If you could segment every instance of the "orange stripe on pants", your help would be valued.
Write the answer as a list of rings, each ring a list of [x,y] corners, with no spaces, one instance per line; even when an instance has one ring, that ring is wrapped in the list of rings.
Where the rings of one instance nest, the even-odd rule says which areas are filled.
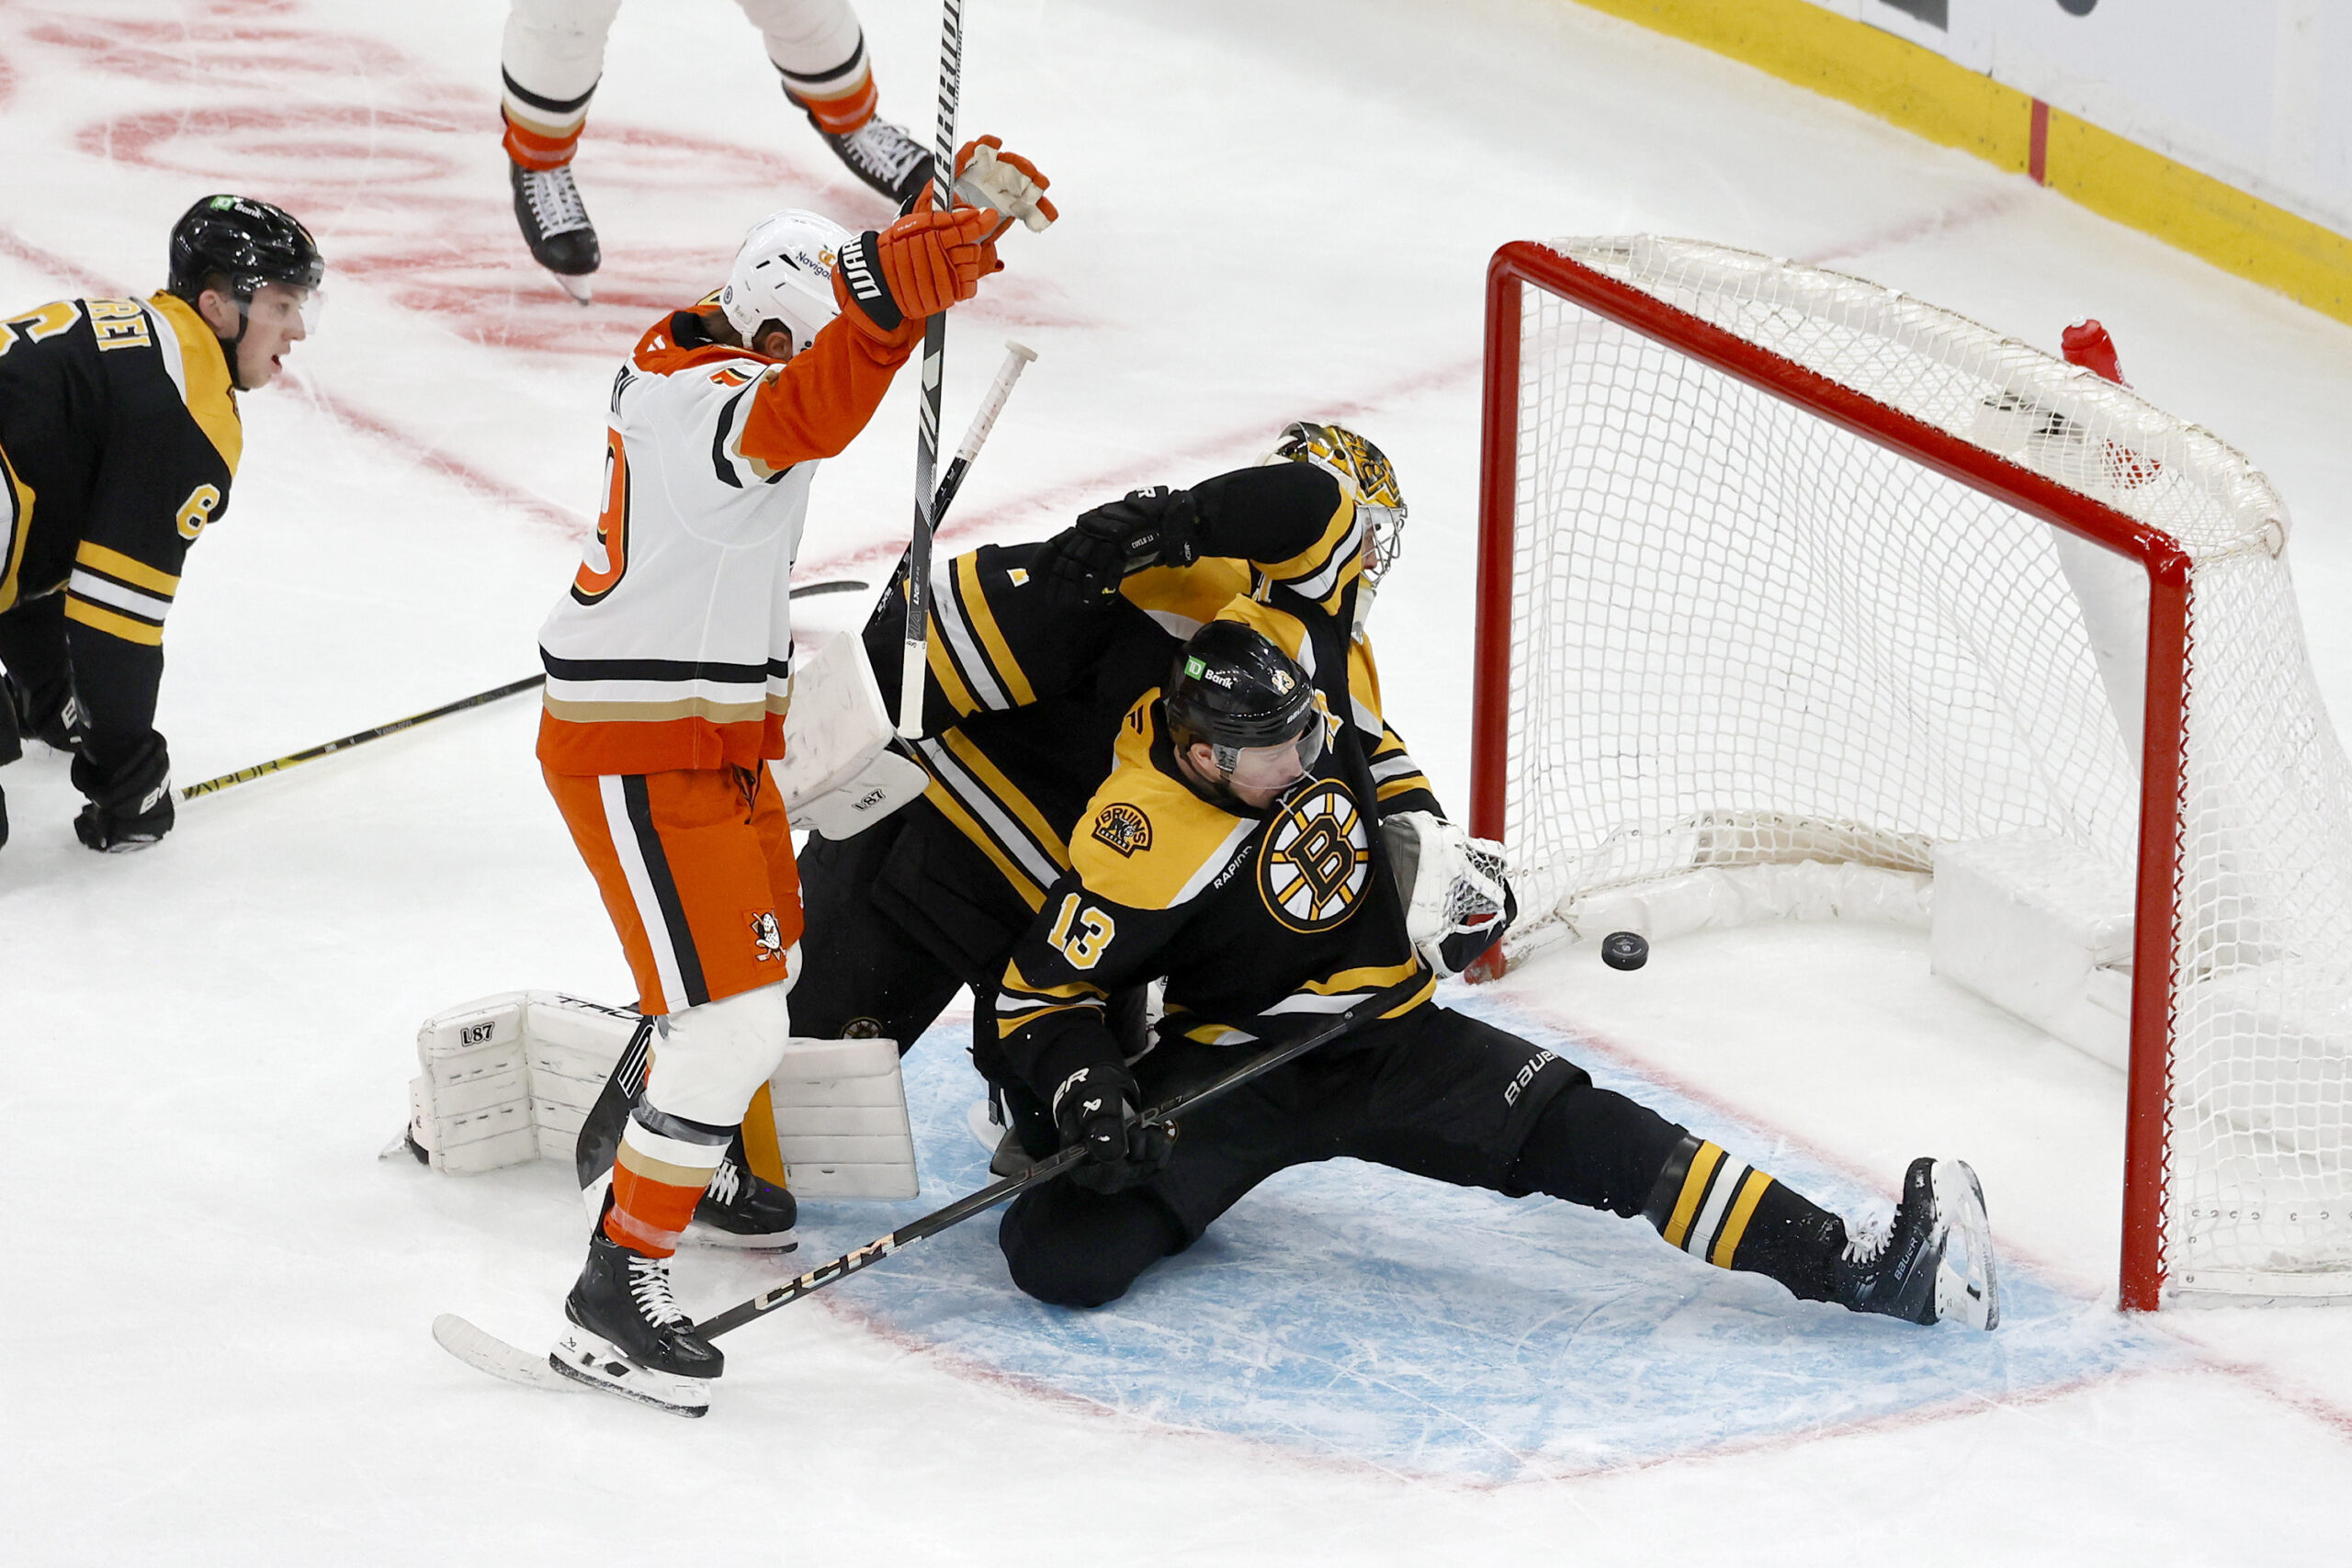
[[[658,1015],[745,992],[786,978],[786,954],[804,930],[798,880],[784,807],[768,771],[729,767],[635,775],[574,775],[545,772],[543,776],[602,895],[639,987],[639,1010]]]

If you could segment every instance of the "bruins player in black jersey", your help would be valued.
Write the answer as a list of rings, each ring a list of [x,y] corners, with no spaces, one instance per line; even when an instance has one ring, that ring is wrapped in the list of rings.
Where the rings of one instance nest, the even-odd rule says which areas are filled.
[[[1117,1299],[1149,1265],[1189,1246],[1250,1190],[1285,1167],[1345,1155],[1440,1180],[1524,1196],[1538,1191],[1653,1224],[1668,1242],[1712,1264],[1769,1275],[1798,1296],[1930,1324],[1949,1316],[1989,1328],[1998,1320],[1995,1267],[1981,1192],[1964,1163],[1921,1158],[1910,1167],[1893,1232],[1883,1246],[1849,1247],[1845,1222],[1722,1148],[1592,1081],[1570,1061],[1430,1000],[1437,972],[1459,972],[1500,936],[1510,902],[1487,852],[1442,829],[1383,812],[1363,758],[1377,720],[1331,671],[1340,667],[1311,626],[1275,605],[1244,601],[1192,637],[1165,687],[1137,701],[1122,725],[1115,770],[1092,800],[1062,874],[1003,971],[994,1010],[1006,1062],[1048,1106],[1064,1145],[1088,1151],[1070,1179],[1029,1189],[1006,1210],[999,1235],[1014,1281],[1053,1304],[1091,1308]],[[1139,1120],[1136,1108],[1221,1074],[1250,1051],[1396,987],[1406,998],[1365,1025],[1183,1117],[1180,1137]],[[1165,1009],[1152,1049],[1134,1061],[1103,1021],[1111,993],[1153,976],[1166,978]],[[1385,869],[1393,824],[1415,852],[1408,890]]]
[[[800,861],[809,919],[803,977],[791,998],[795,1032],[823,1037],[865,1032],[911,1043],[966,984],[982,999],[975,1061],[1001,1089],[1030,1156],[1052,1152],[1055,1131],[1019,1080],[999,1071],[985,1001],[1016,941],[1069,863],[1068,842],[1109,768],[1120,722],[1137,696],[1159,683],[1181,639],[1234,601],[1266,596],[1323,629],[1319,644],[1376,705],[1376,675],[1362,625],[1375,582],[1396,560],[1407,512],[1393,466],[1375,445],[1340,426],[1300,422],[1283,431],[1265,461],[1178,490],[1148,490],[1092,510],[1048,542],[978,548],[950,562],[935,592],[919,759],[932,777],[923,798],[848,840],[814,840]],[[1425,779],[1395,732],[1383,730],[1374,760],[1385,805],[1436,810]],[[887,594],[864,636],[869,661],[888,690],[903,647],[904,598]],[[1114,998],[1121,1026],[1140,1040],[1141,994]]]
[[[53,301],[0,321],[0,660],[8,691],[0,705],[0,764],[17,758],[25,733],[73,752],[72,781],[88,801],[74,823],[81,842],[99,852],[145,848],[169,831],[175,818],[166,743],[153,725],[163,665],[162,631],[189,546],[226,511],[243,441],[234,392],[266,386],[280,373],[284,355],[307,335],[305,317],[323,272],[318,247],[300,221],[270,204],[224,194],[198,200],[172,229],[167,288],[145,300],[84,299]],[[0,800],[0,843],[7,837],[5,802]]]

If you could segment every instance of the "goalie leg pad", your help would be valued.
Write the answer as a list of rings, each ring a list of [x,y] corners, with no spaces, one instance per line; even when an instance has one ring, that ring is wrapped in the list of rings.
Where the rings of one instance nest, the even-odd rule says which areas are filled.
[[[803,1199],[895,1200],[918,1196],[920,1185],[896,1043],[888,1039],[813,1040],[789,1039],[770,1084],[775,1156],[789,1172],[791,1189]],[[756,1127],[747,1121],[744,1136],[756,1168],[761,1152],[751,1145]]]

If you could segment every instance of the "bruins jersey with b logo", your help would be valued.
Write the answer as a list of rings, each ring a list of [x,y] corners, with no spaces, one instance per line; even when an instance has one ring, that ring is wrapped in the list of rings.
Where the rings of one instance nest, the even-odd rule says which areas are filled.
[[[1109,1050],[1102,1008],[1112,991],[1158,976],[1168,980],[1160,1034],[1225,1046],[1282,1037],[1425,969],[1405,937],[1395,896],[1375,865],[1374,838],[1382,804],[1360,794],[1374,773],[1351,753],[1367,750],[1352,719],[1326,716],[1335,735],[1313,773],[1262,813],[1204,800],[1182,778],[1156,689],[1132,706],[1121,727],[1114,772],[1093,798],[1070,843],[1070,868],[1056,884],[1006,969],[995,1001],[998,1032],[1009,1065],[1043,1091]],[[1432,976],[1389,1017],[1428,1003],[1435,980]]]

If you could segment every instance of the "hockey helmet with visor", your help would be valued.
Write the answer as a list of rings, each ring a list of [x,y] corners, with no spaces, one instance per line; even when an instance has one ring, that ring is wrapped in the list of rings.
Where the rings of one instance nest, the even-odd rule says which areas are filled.
[[[1219,786],[1279,794],[1310,773],[1322,754],[1326,729],[1322,705],[1305,669],[1253,628],[1234,621],[1212,620],[1197,630],[1178,653],[1164,695],[1171,739],[1182,753],[1197,742],[1210,747]]]
[[[779,322],[790,333],[795,355],[806,351],[822,329],[840,314],[831,279],[840,252],[855,237],[841,225],[815,212],[790,208],[772,214],[749,231],[717,300],[728,320],[748,345],[753,344],[769,321]]]

